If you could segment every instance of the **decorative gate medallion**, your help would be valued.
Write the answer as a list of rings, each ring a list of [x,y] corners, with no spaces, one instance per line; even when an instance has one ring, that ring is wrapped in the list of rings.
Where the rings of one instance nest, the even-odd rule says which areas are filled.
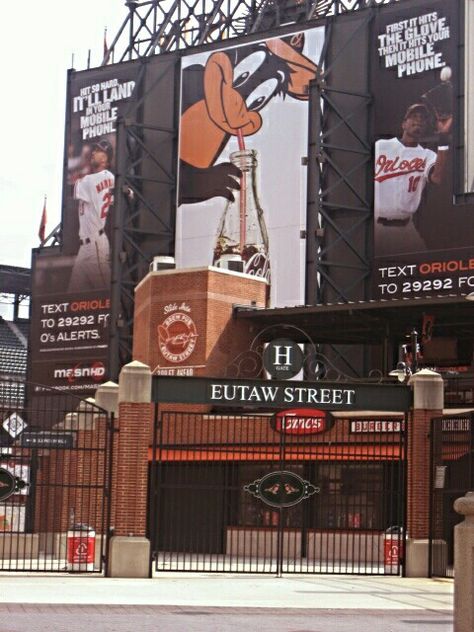
[[[315,493],[319,493],[320,489],[296,474],[288,471],[277,471],[270,473],[248,485],[244,486],[244,490],[259,498],[268,505],[279,508],[284,507],[289,507],[297,504]]]
[[[0,501],[6,500],[8,498],[16,491],[17,483],[15,477],[7,470],[3,468],[0,468]]]

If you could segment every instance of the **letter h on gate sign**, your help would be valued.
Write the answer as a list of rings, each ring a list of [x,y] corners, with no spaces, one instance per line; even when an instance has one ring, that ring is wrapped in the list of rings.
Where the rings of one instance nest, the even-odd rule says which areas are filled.
[[[263,354],[263,362],[265,370],[274,378],[288,379],[296,375],[301,370],[304,361],[304,357],[299,345],[290,339],[280,338],[269,343]]]
[[[274,357],[273,366],[281,366],[283,365],[290,366],[292,362],[291,357],[292,346],[275,345],[273,348],[274,352]]]

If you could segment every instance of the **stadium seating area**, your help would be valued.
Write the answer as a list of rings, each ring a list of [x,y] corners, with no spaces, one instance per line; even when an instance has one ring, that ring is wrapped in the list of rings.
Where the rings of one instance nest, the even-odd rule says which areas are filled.
[[[0,317],[0,375],[3,377],[22,378],[26,378],[27,360],[27,339],[29,322],[25,321],[18,321],[14,323],[7,321]]]

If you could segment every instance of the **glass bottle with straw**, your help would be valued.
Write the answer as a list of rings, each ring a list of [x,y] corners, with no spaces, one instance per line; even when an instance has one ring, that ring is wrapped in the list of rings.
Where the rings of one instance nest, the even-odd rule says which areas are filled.
[[[264,278],[270,283],[269,240],[263,210],[260,204],[257,188],[257,151],[246,149],[241,131],[238,135],[239,150],[234,152],[230,156],[231,163],[238,167],[241,173],[240,180],[240,191],[235,191],[235,201],[228,201],[219,224],[217,239],[214,251],[213,264],[219,267],[229,268],[229,262],[241,262],[242,272]]]

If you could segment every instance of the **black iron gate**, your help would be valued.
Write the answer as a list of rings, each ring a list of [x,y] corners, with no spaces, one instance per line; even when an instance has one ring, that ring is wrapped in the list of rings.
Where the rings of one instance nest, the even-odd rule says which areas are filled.
[[[430,576],[447,577],[454,577],[454,526],[464,518],[455,512],[453,506],[455,500],[474,488],[474,462],[473,458],[474,440],[473,423],[474,413],[445,416],[433,419],[431,423],[431,468],[430,519],[430,543],[429,570]]]
[[[105,563],[110,509],[109,493],[112,461],[112,439],[113,417],[91,402],[41,386],[0,379],[0,571],[57,572],[102,572]]]
[[[405,421],[399,417],[368,419],[355,418],[335,419],[321,412],[319,417],[303,411],[283,416],[269,414],[249,415],[228,415],[181,413],[165,413],[156,419],[153,455],[151,460],[149,530],[156,571],[203,571],[207,572],[400,574],[405,526]]]

